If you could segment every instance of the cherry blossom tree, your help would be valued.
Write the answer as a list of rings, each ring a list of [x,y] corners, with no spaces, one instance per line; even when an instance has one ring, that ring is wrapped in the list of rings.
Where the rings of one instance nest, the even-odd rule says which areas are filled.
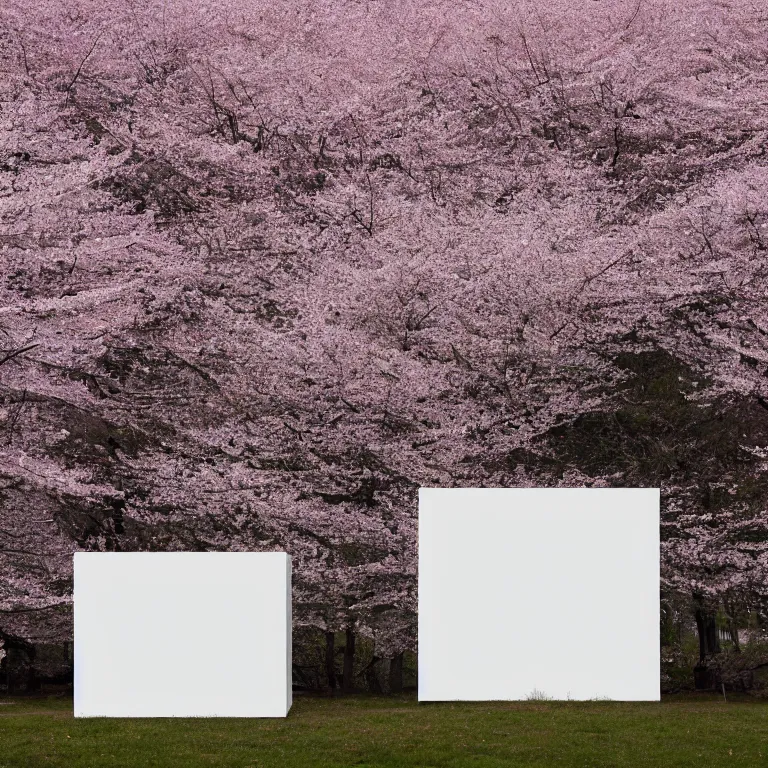
[[[250,2],[50,0],[41,6],[7,2],[0,11],[0,257],[1,263],[0,446],[0,630],[5,638],[66,638],[71,634],[71,553],[77,549],[287,550],[294,558],[296,621],[301,626],[375,638],[378,657],[394,658],[415,647],[416,491],[420,485],[661,485],[664,493],[663,589],[696,598],[704,627],[724,600],[737,611],[765,600],[766,571],[764,486],[768,369],[765,250],[768,246],[763,99],[766,19],[745,0],[722,6],[707,0],[507,5],[490,0],[467,3]]]

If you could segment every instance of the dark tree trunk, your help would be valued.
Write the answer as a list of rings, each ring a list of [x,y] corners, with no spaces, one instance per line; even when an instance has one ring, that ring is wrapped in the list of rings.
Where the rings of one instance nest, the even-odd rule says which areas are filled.
[[[738,626],[736,622],[731,619],[729,622],[729,630],[732,642],[733,642],[735,651],[740,652],[741,650],[739,637],[738,632]]]
[[[402,693],[403,687],[403,658],[404,654],[400,652],[390,661],[389,674],[389,689],[391,693],[396,694]]]
[[[11,658],[12,648],[6,644],[5,650],[6,654],[3,660],[3,663],[5,667],[6,687],[7,694],[10,695],[13,693],[13,685],[11,667]]]
[[[711,655],[720,653],[720,647],[715,614],[705,608],[703,604],[697,600],[694,613],[699,640],[699,662],[694,669],[694,682],[696,690],[714,689],[718,683],[716,671],[708,667],[707,661]]]
[[[720,653],[720,647],[715,615],[705,609],[701,606],[697,606],[695,610],[695,617],[699,641],[699,646],[700,652],[699,663],[704,664],[709,656]]]
[[[355,637],[353,629],[349,628],[346,631],[346,643],[344,648],[343,663],[343,671],[342,688],[345,693],[353,691],[354,662],[355,648]]]
[[[728,631],[736,653],[741,651],[738,630],[738,611],[731,603],[726,602],[724,606],[728,617]]]
[[[325,662],[327,679],[329,687],[332,692],[336,690],[335,656],[335,632],[325,632],[326,644]]]
[[[382,693],[382,689],[376,669],[377,664],[380,660],[380,658],[374,655],[365,669],[365,679],[368,692],[376,694]]]
[[[34,666],[30,664],[26,672],[26,693],[36,693],[42,691],[42,682],[38,673]]]
[[[709,690],[716,689],[718,685],[718,678],[715,670],[700,663],[694,667],[694,685],[696,690]]]

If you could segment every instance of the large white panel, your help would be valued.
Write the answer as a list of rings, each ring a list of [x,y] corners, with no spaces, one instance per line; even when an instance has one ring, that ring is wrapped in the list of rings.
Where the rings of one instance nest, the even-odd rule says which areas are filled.
[[[142,717],[285,717],[291,705],[291,571],[289,555],[282,553],[78,553],[74,555],[75,676],[74,701],[75,716]]]
[[[545,696],[554,699],[660,700],[659,594],[659,489],[450,489],[422,488],[419,492],[419,592],[418,661],[420,701],[473,700],[520,700]]]

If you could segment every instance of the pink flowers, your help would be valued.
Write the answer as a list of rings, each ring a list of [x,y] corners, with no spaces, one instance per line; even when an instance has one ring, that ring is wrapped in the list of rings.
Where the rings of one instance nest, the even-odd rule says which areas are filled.
[[[659,349],[691,370],[692,384],[670,384],[664,397],[703,408],[714,402],[745,404],[744,460],[726,481],[737,490],[762,482],[766,444],[759,415],[768,401],[768,313],[766,306],[765,127],[755,109],[766,86],[763,61],[764,22],[739,1],[726,14],[713,3],[670,3],[658,19],[633,2],[615,2],[612,11],[556,3],[546,32],[531,9],[403,2],[363,5],[282,1],[274,5],[78,2],[4,3],[0,13],[0,99],[0,359],[26,348],[0,365],[0,610],[0,627],[69,633],[56,605],[70,600],[71,554],[76,548],[286,549],[294,556],[297,622],[339,630],[352,622],[396,651],[414,644],[416,487],[423,485],[621,484],[617,468],[561,459],[569,442],[563,429],[583,415],[615,409],[636,375],[617,359]],[[665,485],[663,575],[671,589],[719,595],[765,593],[765,508],[745,489],[705,521],[698,492],[709,457],[698,455],[694,467],[647,479]],[[705,52],[715,34],[719,56]]]

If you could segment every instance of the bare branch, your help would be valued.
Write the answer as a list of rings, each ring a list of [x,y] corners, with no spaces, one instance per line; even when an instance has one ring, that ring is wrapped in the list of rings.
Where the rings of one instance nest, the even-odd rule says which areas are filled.
[[[68,105],[72,89],[80,76],[83,68],[88,59],[95,49],[101,36],[101,32],[95,39],[91,47],[84,57],[81,61],[72,79],[65,90],[66,92],[65,106]]]
[[[39,346],[39,343],[35,343],[15,350],[11,352],[6,354],[4,357],[0,358],[0,365],[1,365],[30,350]]]

